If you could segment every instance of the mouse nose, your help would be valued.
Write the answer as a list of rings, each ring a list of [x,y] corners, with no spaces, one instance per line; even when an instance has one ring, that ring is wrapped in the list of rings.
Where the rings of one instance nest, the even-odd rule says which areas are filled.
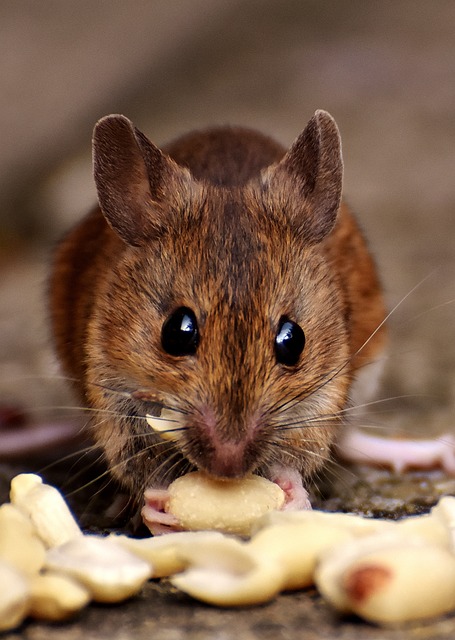
[[[246,459],[246,448],[244,442],[223,442],[219,441],[211,444],[211,450],[205,458],[202,464],[197,465],[211,475],[223,478],[236,478],[244,476],[250,469],[250,465]]]
[[[261,447],[260,430],[254,416],[246,419],[231,412],[228,416],[218,415],[213,409],[205,407],[199,411],[198,416],[189,422],[185,437],[186,442],[182,441],[184,453],[193,464],[210,475],[220,478],[239,478],[252,471],[257,467],[260,456]]]

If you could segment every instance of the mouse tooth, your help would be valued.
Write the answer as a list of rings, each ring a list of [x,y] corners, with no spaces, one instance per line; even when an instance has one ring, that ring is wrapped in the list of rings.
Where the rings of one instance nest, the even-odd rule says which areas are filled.
[[[165,440],[178,440],[181,436],[181,431],[182,427],[178,420],[172,417],[172,412],[170,411],[163,410],[160,416],[153,416],[149,414],[146,414],[146,421],[149,426]]]

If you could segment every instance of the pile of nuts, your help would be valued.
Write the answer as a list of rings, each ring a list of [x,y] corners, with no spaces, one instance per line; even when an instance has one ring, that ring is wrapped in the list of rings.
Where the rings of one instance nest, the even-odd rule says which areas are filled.
[[[257,519],[251,539],[245,540],[216,531],[183,531],[145,539],[135,539],[121,535],[100,536],[83,534],[58,491],[33,474],[21,474],[11,482],[11,501],[0,508],[0,632],[18,627],[27,617],[54,621],[69,619],[91,601],[115,603],[137,594],[149,578],[169,577],[173,585],[193,597],[217,606],[229,607],[259,604],[271,600],[280,592],[306,588],[314,584],[326,601],[343,613],[353,613],[375,624],[392,625],[432,617],[455,610],[455,497],[443,497],[428,515],[410,517],[397,522],[369,519],[349,514],[308,511],[271,511]]]
[[[113,542],[99,536],[88,536],[83,534],[60,493],[54,487],[44,484],[39,476],[32,474],[20,474],[11,481],[10,502],[0,506],[0,613],[0,632],[19,626],[28,615],[32,618],[53,621],[63,621],[73,616],[91,601],[111,603],[119,602],[137,593],[152,574],[151,566]]]

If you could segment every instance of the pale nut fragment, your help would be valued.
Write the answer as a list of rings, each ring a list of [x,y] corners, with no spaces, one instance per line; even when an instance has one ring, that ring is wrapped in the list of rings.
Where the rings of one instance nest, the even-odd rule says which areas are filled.
[[[394,548],[403,541],[401,537],[397,538],[395,531],[384,534],[373,534],[361,539],[355,538],[333,548],[319,560],[314,575],[316,587],[324,598],[340,612],[350,612],[350,605],[341,584],[341,577],[347,569],[363,555],[384,548]]]
[[[119,602],[136,594],[151,576],[152,570],[148,563],[113,541],[106,538],[85,535],[77,537],[62,545],[48,550],[46,558],[46,568],[56,572],[61,572],[73,578],[83,584],[96,602]]]
[[[313,511],[277,511],[267,514],[256,523],[255,530],[275,524],[290,524],[318,522],[338,528],[342,528],[350,532],[356,537],[364,537],[379,533],[388,533],[395,532],[404,536],[417,535],[429,541],[449,547],[451,543],[451,533],[445,521],[449,516],[446,509],[444,517],[437,517],[437,513],[442,515],[444,503],[448,509],[449,503],[444,501],[453,500],[452,506],[455,510],[455,498],[443,498],[430,514],[412,516],[396,521],[363,517],[359,515],[348,513]]]
[[[237,480],[222,480],[210,477],[201,472],[193,472],[176,479],[168,488],[169,496],[167,511],[176,517],[181,527],[188,530],[216,530],[239,535],[248,535],[251,531],[253,523],[265,513],[272,510],[282,508],[285,501],[285,495],[282,489],[276,484],[262,477],[253,474]]]
[[[316,564],[320,556],[335,545],[352,539],[353,535],[348,530],[341,527],[335,527],[331,522],[313,518],[300,523],[287,523],[272,525],[261,530],[248,543],[247,548],[258,557],[275,561],[282,567],[285,577],[283,585],[284,590],[303,589],[313,584]]]
[[[347,613],[353,611],[350,597],[345,588],[344,577],[351,569],[370,555],[376,553],[388,553],[399,561],[399,555],[403,548],[415,548],[418,556],[419,550],[423,551],[429,544],[427,540],[418,536],[403,536],[395,531],[380,533],[348,541],[334,547],[321,557],[315,571],[315,584],[324,599],[341,612]],[[413,580],[417,581],[415,576],[420,574],[419,564],[415,563]],[[425,583],[425,577],[422,573],[422,579]]]
[[[450,545],[453,551],[455,548],[455,497],[451,496],[443,496],[432,509],[429,516],[436,519],[447,529],[450,539]]]
[[[28,612],[29,598],[29,587],[28,582],[24,575],[14,567],[3,561],[0,564],[0,632],[13,629],[20,625],[26,617]]]
[[[319,523],[337,528],[342,528],[348,531],[357,537],[362,537],[381,532],[388,532],[394,530],[397,522],[389,520],[383,520],[372,518],[366,518],[357,514],[333,512],[328,512],[313,510],[306,510],[292,511],[284,510],[282,511],[273,511],[267,513],[256,521],[253,528],[253,535],[264,528],[276,525],[305,525],[309,523]]]
[[[27,575],[32,575],[38,572],[43,567],[45,559],[45,548],[43,542],[36,535],[33,525],[26,515],[13,505],[9,503],[5,503],[0,508],[0,560],[5,561],[12,565]]]
[[[164,536],[160,536],[141,539],[136,539],[121,535],[112,534],[107,538],[127,549],[132,553],[147,561],[152,567],[152,577],[157,578],[166,577],[182,571],[186,568],[187,564],[186,560],[179,553],[179,548],[193,543],[210,546],[212,542],[223,538],[223,534],[215,531],[208,531],[194,532],[185,531],[170,533]]]
[[[62,574],[58,574],[46,573],[48,574],[37,575],[32,578],[30,584],[30,601],[28,611],[29,615],[37,619],[52,621],[62,621],[72,617],[89,603],[90,599],[89,591],[82,585],[71,578]]]
[[[397,624],[430,618],[455,610],[455,558],[448,550],[436,545],[428,544],[421,546],[410,545],[405,539],[400,547],[385,549],[364,556],[346,570],[341,578],[341,585],[345,592],[351,611],[369,621],[381,624]]]
[[[408,517],[396,522],[396,533],[406,538],[409,536],[418,536],[424,539],[429,543],[438,545],[450,549],[452,548],[452,534],[450,528],[445,523],[443,519],[437,516],[433,509],[429,514]]]
[[[23,511],[31,520],[39,536],[48,548],[60,545],[76,537],[82,537],[82,533],[63,497],[55,487],[44,484],[40,476],[33,474],[20,474],[12,479],[11,484],[10,496],[11,502]]]
[[[160,416],[153,416],[149,414],[146,414],[146,422],[162,439],[174,441],[179,439],[181,437],[182,429],[183,428],[181,422],[175,418],[175,411],[163,409],[161,412]]]
[[[260,558],[249,551],[246,545],[238,540],[224,536],[207,544],[201,538],[201,543],[192,542],[179,547],[179,552],[187,567],[185,571],[171,578],[171,583],[180,590],[204,602],[223,607],[244,606],[264,603],[270,601],[281,591],[284,579],[283,567],[278,563],[265,557]]]

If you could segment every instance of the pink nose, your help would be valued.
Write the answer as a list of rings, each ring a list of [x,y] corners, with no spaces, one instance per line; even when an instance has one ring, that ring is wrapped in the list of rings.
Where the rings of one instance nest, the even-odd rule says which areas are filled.
[[[212,442],[212,449],[204,462],[201,466],[209,473],[215,476],[229,478],[242,477],[248,470],[248,465],[245,460],[245,443],[239,442],[223,442],[219,441],[215,443]]]

